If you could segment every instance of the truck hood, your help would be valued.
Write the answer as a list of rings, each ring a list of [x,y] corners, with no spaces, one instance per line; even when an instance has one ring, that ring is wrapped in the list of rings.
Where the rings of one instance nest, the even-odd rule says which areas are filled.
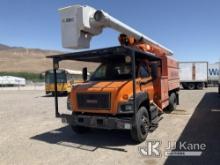
[[[130,81],[110,81],[98,82],[92,81],[90,82],[80,84],[75,87],[76,90],[76,88],[79,89],[85,90],[88,89],[94,89],[98,90],[97,89],[101,90],[105,88],[111,88],[118,89],[122,87]]]

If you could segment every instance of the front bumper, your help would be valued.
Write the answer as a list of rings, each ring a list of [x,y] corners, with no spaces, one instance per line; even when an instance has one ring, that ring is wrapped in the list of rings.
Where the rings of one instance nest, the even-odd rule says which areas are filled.
[[[106,129],[112,130],[113,129],[123,129],[130,130],[132,126],[130,118],[110,117],[106,116],[102,116],[84,115],[80,115],[76,114],[72,115],[63,114],[59,117],[61,118],[63,123],[67,123],[71,125],[75,125],[87,127],[93,128]]]

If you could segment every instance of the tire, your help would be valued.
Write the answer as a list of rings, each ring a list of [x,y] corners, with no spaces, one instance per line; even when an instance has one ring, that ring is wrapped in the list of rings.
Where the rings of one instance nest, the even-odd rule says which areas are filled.
[[[133,122],[135,122],[132,127],[131,131],[130,132],[132,139],[136,142],[140,143],[146,140],[147,136],[149,131],[150,125],[149,115],[147,109],[144,107],[140,107],[138,110],[138,111],[135,116],[135,118],[133,118]]]
[[[204,86],[203,83],[197,83],[196,86],[197,89],[202,90]]]
[[[187,84],[183,83],[181,83],[183,89],[187,89]]]
[[[61,96],[61,93],[57,91],[57,95],[58,97]],[[55,92],[51,92],[51,94],[54,98],[55,96]]]
[[[177,103],[177,97],[175,93],[171,93],[170,98],[169,96],[169,100],[168,111],[172,111],[176,109]]]
[[[187,89],[187,87],[185,86],[181,86],[184,88],[182,89]]]
[[[73,131],[74,132],[78,134],[83,134],[89,131],[90,129],[87,127],[80,126],[76,125],[70,125],[70,126]]]
[[[187,88],[190,90],[194,90],[195,88],[195,84],[193,83],[188,83]]]
[[[64,93],[64,96],[68,96],[68,92],[66,90]]]

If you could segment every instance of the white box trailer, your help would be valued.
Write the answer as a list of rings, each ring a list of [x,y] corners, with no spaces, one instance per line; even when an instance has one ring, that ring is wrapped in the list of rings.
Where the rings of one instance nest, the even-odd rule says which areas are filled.
[[[218,87],[218,92],[220,95],[220,78],[219,76]]]
[[[209,76],[210,74],[209,78],[210,80],[218,83],[218,92],[220,95],[220,62],[217,62],[217,63],[209,65]]]
[[[7,76],[0,76],[0,86],[25,86],[26,84],[26,79],[21,77]]]
[[[213,81],[218,82],[219,81],[220,71],[220,64],[219,63],[215,63],[213,64],[209,64],[208,67],[208,79],[209,81]]]
[[[183,88],[186,89],[203,89],[203,87],[207,85],[208,79],[208,62],[179,62],[180,81]]]

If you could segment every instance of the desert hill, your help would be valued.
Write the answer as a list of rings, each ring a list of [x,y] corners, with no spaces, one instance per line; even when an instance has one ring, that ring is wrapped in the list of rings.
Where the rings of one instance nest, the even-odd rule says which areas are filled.
[[[64,53],[65,52],[51,50],[47,50],[18,47],[12,47],[7,45],[1,44],[0,45],[0,72],[25,72],[36,73],[40,73],[44,72],[44,71],[52,68],[52,60],[47,58],[46,57],[46,56],[53,55]],[[84,67],[87,66],[89,71],[93,71],[97,66],[97,64],[91,63],[85,63],[73,61],[66,61],[60,63],[60,67],[69,69],[80,70]]]

